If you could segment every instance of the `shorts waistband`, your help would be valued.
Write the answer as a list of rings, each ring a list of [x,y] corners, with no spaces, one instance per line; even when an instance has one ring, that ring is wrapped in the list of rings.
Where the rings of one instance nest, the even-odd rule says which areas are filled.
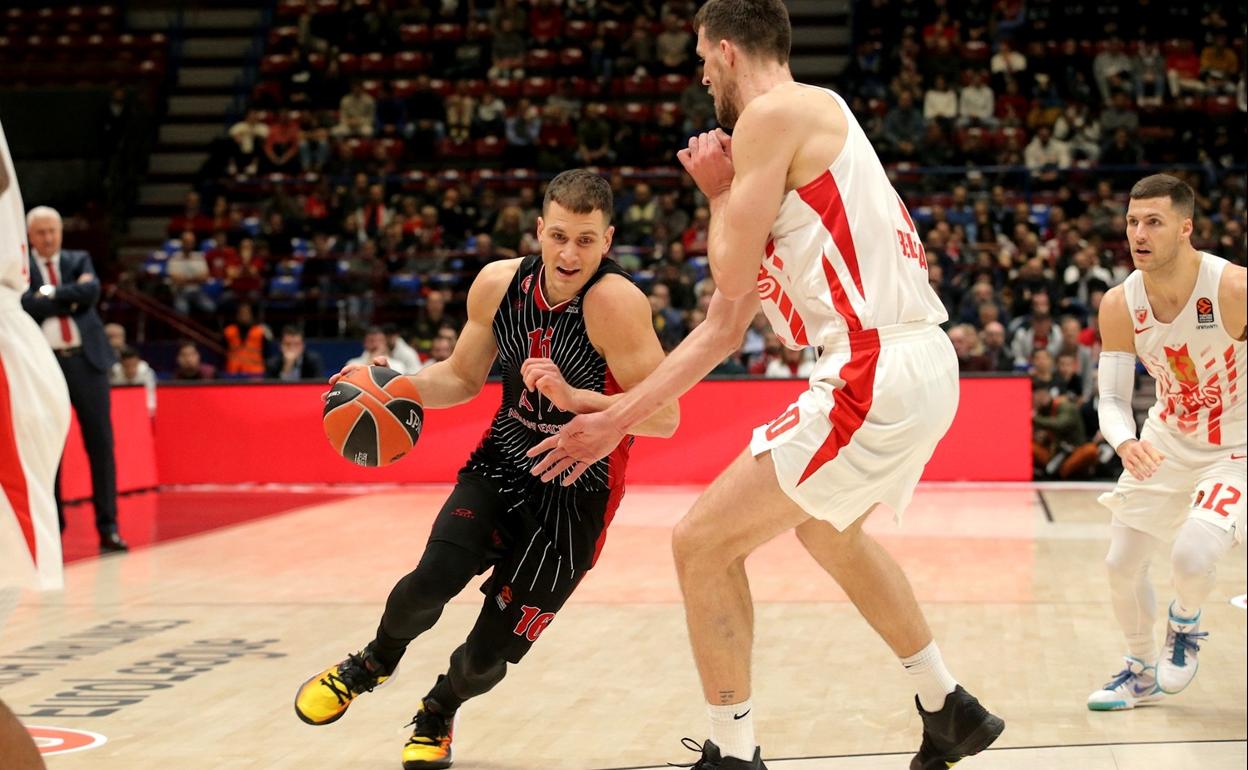
[[[943,332],[938,325],[922,322],[914,322],[858,331],[852,331],[834,338],[818,348],[820,355],[827,353],[843,353],[858,350],[882,347],[908,340],[916,339],[931,335],[933,331],[943,336]]]

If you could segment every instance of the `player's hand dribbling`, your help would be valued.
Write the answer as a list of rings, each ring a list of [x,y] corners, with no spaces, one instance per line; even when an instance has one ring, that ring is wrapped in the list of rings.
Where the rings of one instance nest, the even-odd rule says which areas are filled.
[[[719,128],[714,131],[695,135],[689,139],[688,147],[677,152],[677,158],[707,198],[713,199],[728,191],[732,183],[735,173],[732,161],[731,146],[731,137]]]
[[[557,408],[566,412],[578,412],[574,389],[566,382],[556,364],[550,358],[529,358],[522,363],[521,373],[526,389],[539,391]]]
[[[547,439],[528,451],[527,456],[531,458],[546,453],[545,457],[538,461],[530,471],[531,475],[540,476],[545,483],[554,480],[566,471],[571,471],[560,481],[563,486],[570,486],[595,462],[609,455],[625,436],[602,411],[594,414],[579,415],[562,428],[560,433]]]
[[[348,363],[336,374],[330,377],[328,384],[332,386],[342,379],[358,369],[363,368],[364,365]],[[383,356],[377,356],[372,359],[371,365],[385,367],[389,367],[388,358]],[[328,392],[321,395],[322,401],[327,398]]]
[[[1132,439],[1125,442],[1118,448],[1118,453],[1126,470],[1139,480],[1145,480],[1154,474],[1164,459],[1164,457],[1149,441]]]

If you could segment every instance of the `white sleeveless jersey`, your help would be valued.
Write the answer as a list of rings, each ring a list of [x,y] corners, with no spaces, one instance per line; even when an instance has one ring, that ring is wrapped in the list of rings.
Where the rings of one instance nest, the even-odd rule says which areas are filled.
[[[828,346],[853,332],[915,322],[939,324],[947,320],[947,312],[928,282],[926,254],[909,213],[893,187],[871,143],[844,100],[833,91],[806,86],[832,95],[849,121],[844,148],[828,169],[813,181],[786,194],[769,238],[758,278],[758,290],[765,313],[779,338],[789,347]]]
[[[2,124],[0,124],[0,285],[24,294],[29,285],[26,227],[24,207]]]
[[[1189,440],[1212,446],[1237,446],[1245,443],[1248,426],[1248,405],[1245,400],[1246,342],[1233,339],[1225,329],[1219,299],[1220,282],[1228,261],[1202,251],[1198,278],[1187,303],[1171,323],[1162,323],[1155,317],[1147,296],[1142,273],[1138,270],[1131,273],[1124,283],[1125,297],[1132,316],[1137,355],[1156,382],[1157,401],[1148,416]]]

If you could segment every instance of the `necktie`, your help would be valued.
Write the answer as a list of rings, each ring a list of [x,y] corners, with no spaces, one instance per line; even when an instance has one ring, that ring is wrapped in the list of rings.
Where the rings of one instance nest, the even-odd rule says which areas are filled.
[[[49,277],[49,282],[53,287],[57,287],[60,283],[55,259],[47,259],[46,264]],[[72,342],[72,331],[68,319],[64,316],[59,316],[60,329],[63,341],[66,343]]]

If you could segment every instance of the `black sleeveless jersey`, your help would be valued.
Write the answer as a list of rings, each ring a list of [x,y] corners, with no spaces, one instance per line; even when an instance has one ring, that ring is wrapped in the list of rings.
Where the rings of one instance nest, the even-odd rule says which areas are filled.
[[[617,501],[624,488],[624,470],[632,440],[629,436],[608,457],[592,465],[570,488],[556,482],[546,483],[528,472],[538,460],[524,455],[572,420],[575,414],[561,411],[538,391],[525,389],[519,366],[528,358],[551,358],[570,387],[608,394],[620,391],[603,358],[589,341],[583,310],[586,292],[610,273],[628,278],[628,272],[614,262],[606,259],[577,295],[553,307],[544,297],[542,282],[542,257],[524,257],[494,315],[493,332],[503,376],[503,398],[485,435],[462,469],[464,473],[491,480],[498,490],[519,503],[523,500],[546,528],[576,530],[562,535],[556,540],[576,563],[588,557],[587,548],[597,553],[594,543],[607,525],[602,515],[614,513],[614,505],[603,506],[604,495]]]

